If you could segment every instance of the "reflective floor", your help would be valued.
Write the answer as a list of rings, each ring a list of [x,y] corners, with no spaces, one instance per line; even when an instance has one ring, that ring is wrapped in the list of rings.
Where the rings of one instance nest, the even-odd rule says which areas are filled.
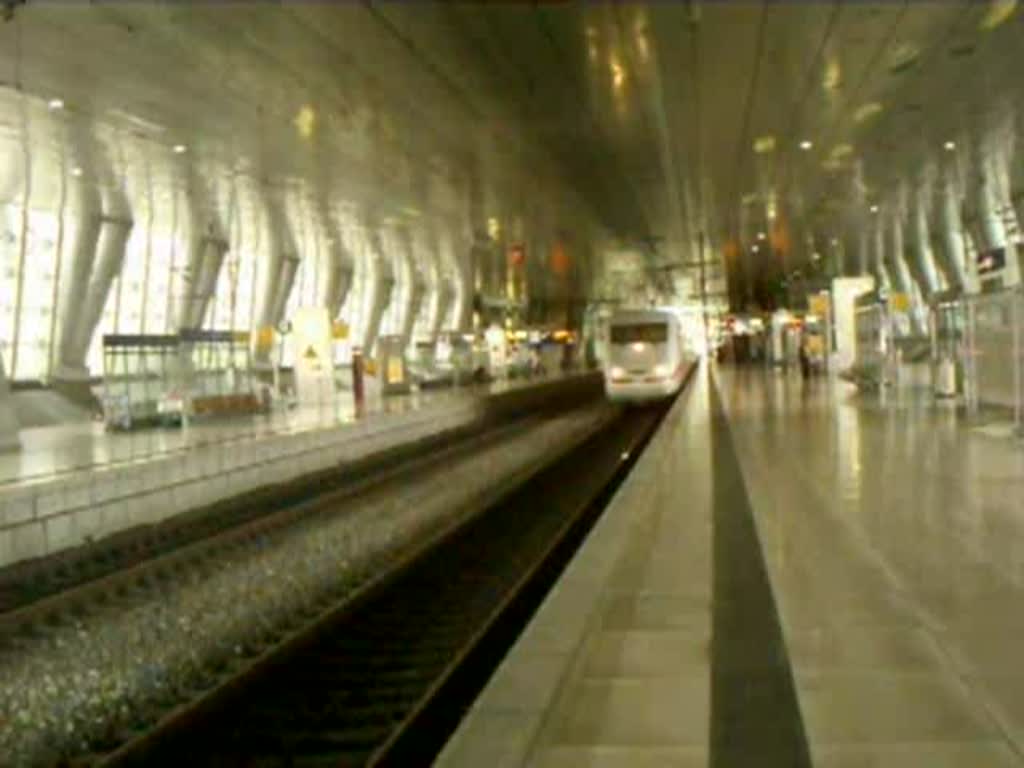
[[[330,404],[276,410],[268,415],[232,417],[192,423],[188,428],[149,428],[131,432],[112,433],[105,430],[103,424],[83,422],[23,429],[19,433],[21,449],[0,454],[0,488],[17,483],[42,480],[104,465],[134,462],[186,450],[202,445],[227,444],[242,440],[321,429],[354,422],[356,418],[351,393],[342,390]],[[511,380],[470,387],[446,388],[396,396],[367,395],[366,415],[401,413],[433,406],[456,399],[500,392],[532,384],[528,381]]]
[[[1020,764],[1024,737],[1024,671],[1018,657],[1024,623],[1024,449],[1015,441],[957,421],[956,413],[912,392],[889,403],[856,394],[852,387],[755,370],[723,369],[715,372],[765,556],[815,766],[1000,766]]]
[[[570,567],[461,725],[439,763],[447,768],[482,765],[600,768],[643,766],[758,768],[998,768],[1024,765],[1024,668],[1017,659],[1024,635],[1024,446],[998,425],[972,425],[919,388],[867,397],[844,382],[811,381],[761,368],[700,370]],[[558,638],[554,649],[537,638]]]

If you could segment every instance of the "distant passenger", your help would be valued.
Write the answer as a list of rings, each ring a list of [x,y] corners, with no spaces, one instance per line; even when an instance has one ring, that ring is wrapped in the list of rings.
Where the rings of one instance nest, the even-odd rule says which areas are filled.
[[[806,380],[810,375],[810,358],[808,348],[808,340],[805,334],[801,339],[799,346],[799,360],[802,378]]]

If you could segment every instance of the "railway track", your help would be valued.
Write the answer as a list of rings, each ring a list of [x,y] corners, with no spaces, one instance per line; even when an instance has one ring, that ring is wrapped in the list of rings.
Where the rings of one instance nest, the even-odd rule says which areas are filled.
[[[0,638],[35,623],[59,620],[60,614],[76,610],[103,593],[122,589],[143,577],[150,565],[163,563],[178,568],[201,553],[200,559],[215,557],[220,549],[237,546],[338,504],[349,498],[383,485],[401,475],[429,470],[440,462],[451,461],[529,428],[539,417],[535,414],[506,421],[486,420],[407,443],[328,470],[283,483],[272,485],[189,512],[160,524],[129,531],[75,551],[6,569],[0,576]]]
[[[523,408],[502,411],[489,427],[454,444],[433,446],[434,450],[325,493],[323,484],[305,492],[313,498],[271,510],[244,523],[0,615],[0,765],[91,765],[149,728],[166,713],[198,699],[330,608],[347,601],[359,588],[399,561],[410,547],[484,507],[542,463],[582,439],[613,414],[606,405],[596,404],[551,414],[544,409],[523,417]]]
[[[626,411],[466,523],[414,551],[339,604],[309,618],[309,623],[230,672],[219,684],[167,714],[158,724],[87,760],[90,765],[343,766],[428,764],[557,576],[657,426],[665,407]]]

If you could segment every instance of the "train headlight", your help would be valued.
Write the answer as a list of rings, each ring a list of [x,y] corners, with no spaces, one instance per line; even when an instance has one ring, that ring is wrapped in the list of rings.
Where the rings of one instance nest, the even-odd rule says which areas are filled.
[[[624,369],[617,366],[613,366],[610,370],[610,375],[613,380],[621,380],[626,377],[626,373]]]
[[[664,364],[656,364],[653,369],[653,376],[660,378],[666,378],[669,374],[669,369],[668,365]]]

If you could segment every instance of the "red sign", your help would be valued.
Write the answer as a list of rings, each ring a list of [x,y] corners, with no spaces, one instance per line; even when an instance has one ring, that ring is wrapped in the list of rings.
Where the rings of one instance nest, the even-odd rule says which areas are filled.
[[[553,246],[551,254],[551,267],[553,272],[560,275],[564,275],[568,273],[570,265],[570,259],[562,243],[558,242]]]
[[[524,244],[515,244],[510,247],[508,254],[508,260],[510,264],[517,267],[524,265],[526,258],[526,252]]]

